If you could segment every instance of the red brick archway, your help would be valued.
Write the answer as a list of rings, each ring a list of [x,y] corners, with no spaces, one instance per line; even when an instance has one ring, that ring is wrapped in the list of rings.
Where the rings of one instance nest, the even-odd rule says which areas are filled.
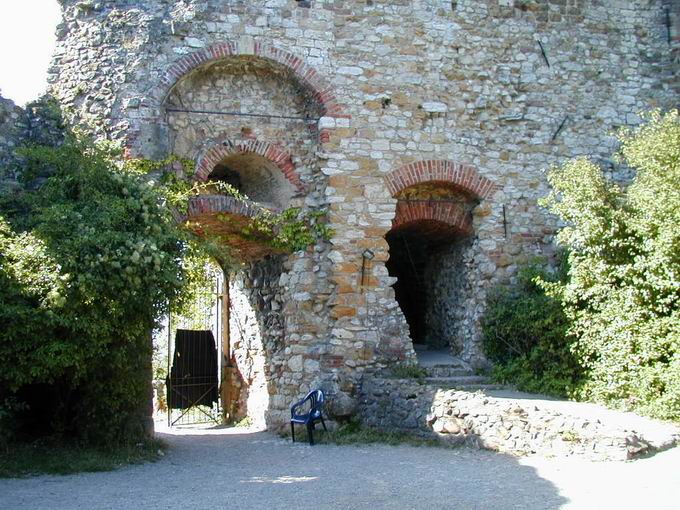
[[[472,220],[470,215],[466,210],[463,204],[457,203],[434,201],[403,201],[401,200],[397,202],[396,214],[392,224],[392,229],[396,230],[402,227],[410,225],[416,222],[431,221],[442,223],[450,227],[450,230],[463,235],[468,235],[472,233]]]
[[[423,160],[404,165],[396,169],[385,176],[385,181],[391,195],[396,198],[403,190],[419,184],[439,183],[451,186],[469,196],[471,201],[491,198],[498,188],[493,182],[482,176],[471,166],[448,160]],[[437,221],[452,227],[462,234],[467,235],[472,233],[472,220],[468,210],[463,203],[443,200],[398,200],[395,217],[392,224],[392,228],[398,228],[410,223],[426,220]]]
[[[183,77],[195,69],[205,64],[235,56],[254,56],[277,63],[290,70],[300,84],[309,91],[319,105],[323,116],[332,117],[346,117],[344,110],[337,100],[330,84],[314,69],[308,65],[299,57],[289,52],[256,39],[244,38],[238,41],[228,41],[212,45],[184,56],[170,66],[162,77],[154,98],[159,105],[163,103],[175,84]]]
[[[253,153],[261,156],[274,164],[283,174],[290,183],[299,191],[304,190],[305,186],[300,180],[290,154],[282,146],[263,141],[250,139],[238,141],[223,140],[212,145],[200,156],[197,162],[195,178],[204,182],[219,162],[232,155]]]
[[[424,160],[407,164],[394,170],[385,176],[386,185],[393,197],[406,188],[419,184],[429,182],[441,182],[452,184],[459,189],[472,195],[476,198],[482,200],[491,198],[499,188],[490,180],[482,176],[471,166],[448,160]]]
[[[455,330],[454,323],[441,317],[450,317],[450,310],[459,310],[465,286],[463,283],[469,269],[464,260],[464,254],[473,241],[472,209],[481,201],[490,199],[498,189],[492,181],[480,175],[472,166],[448,160],[424,160],[406,164],[385,175],[385,185],[397,204],[391,228],[384,236],[389,249],[385,266],[390,276],[394,278],[393,288],[395,300],[408,327],[408,334],[413,344],[425,344],[430,348],[447,350],[451,348],[449,332]],[[455,272],[454,288],[448,283],[440,285],[451,272]],[[442,343],[439,339],[447,339]]]
[[[311,96],[318,106],[320,116],[325,117],[328,123],[310,126],[312,130],[317,132],[319,142],[323,144],[328,142],[333,135],[336,125],[334,119],[351,119],[345,108],[338,102],[333,88],[327,80],[318,72],[301,58],[288,51],[251,37],[244,36],[237,41],[226,41],[212,45],[183,56],[169,65],[154,88],[149,94],[150,106],[147,116],[142,116],[132,119],[126,134],[126,157],[138,157],[145,153],[142,146],[152,140],[148,139],[142,143],[143,124],[163,124],[162,115],[163,104],[174,87],[182,78],[203,65],[234,57],[254,57],[271,62],[288,70],[295,81]]]

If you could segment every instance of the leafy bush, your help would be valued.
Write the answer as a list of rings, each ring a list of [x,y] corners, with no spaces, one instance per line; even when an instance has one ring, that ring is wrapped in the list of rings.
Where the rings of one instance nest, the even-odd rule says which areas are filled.
[[[24,191],[3,199],[0,208],[0,330],[4,331],[0,348],[0,400],[13,395],[27,403],[31,409],[17,425],[25,431],[46,431],[67,435],[95,443],[112,443],[136,440],[143,434],[140,417],[144,415],[150,378],[151,332],[158,317],[182,289],[183,277],[179,262],[184,247],[170,212],[159,204],[159,194],[139,177],[125,173],[117,163],[117,155],[109,149],[72,138],[58,148],[35,147],[24,150],[25,180],[37,175],[50,175],[37,191]]]
[[[496,363],[492,376],[499,382],[515,384],[521,390],[560,396],[569,396],[579,381],[582,371],[570,349],[571,339],[566,335],[568,323],[559,300],[546,295],[537,280],[554,281],[565,277],[564,263],[560,265],[558,273],[550,273],[537,261],[519,271],[518,284],[514,289],[499,287],[490,297],[482,325],[484,350],[488,358]]]
[[[544,203],[567,225],[558,233],[558,243],[569,249],[569,281],[548,286],[551,295],[562,300],[570,325],[569,331],[576,339],[575,349],[581,363],[587,371],[587,380],[580,392],[581,397],[667,419],[680,419],[680,121],[677,110],[662,116],[658,112],[651,114],[646,125],[622,133],[618,159],[636,171],[634,181],[625,189],[607,180],[598,166],[586,159],[577,159],[551,171],[548,178],[553,190]]]
[[[229,266],[238,263],[224,243],[205,234],[199,241],[177,220],[185,211],[189,197],[202,192],[205,186],[190,182],[193,163],[171,156],[162,161],[132,160],[122,162],[121,151],[110,144],[89,142],[83,137],[66,133],[57,147],[33,145],[17,152],[22,185],[0,196],[0,331],[0,436],[7,438],[16,430],[29,435],[59,435],[95,444],[127,443],[141,439],[150,391],[153,329],[171,305],[175,312],[187,311],[192,295],[205,285],[204,267],[207,256]],[[305,214],[296,209],[268,217],[272,240],[282,251],[303,248],[309,243],[331,236],[321,212]]]

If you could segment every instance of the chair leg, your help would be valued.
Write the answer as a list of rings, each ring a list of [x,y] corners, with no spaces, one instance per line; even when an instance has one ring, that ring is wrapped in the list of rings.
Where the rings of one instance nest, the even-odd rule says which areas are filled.
[[[328,431],[324,420],[322,416],[320,417],[321,421],[323,427],[326,432]]]
[[[314,444],[313,432],[314,430],[314,424],[311,420],[307,425],[307,429],[309,438],[309,442],[312,447]]]
[[[294,444],[295,440],[295,433],[294,424],[291,420],[290,426],[291,424],[291,429],[292,441]]]

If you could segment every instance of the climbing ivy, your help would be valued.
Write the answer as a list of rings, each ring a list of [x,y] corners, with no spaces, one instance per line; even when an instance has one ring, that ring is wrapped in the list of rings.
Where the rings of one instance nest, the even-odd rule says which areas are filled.
[[[206,193],[226,193],[241,201],[248,199],[226,183],[199,183],[191,179],[194,163],[174,156],[158,161],[123,159],[120,147],[108,142],[93,143],[80,133],[72,133],[58,147],[32,146],[21,149],[23,187],[9,195],[0,196],[0,328],[3,332],[0,353],[0,426],[16,430],[63,435],[92,443],[113,444],[140,439],[151,372],[151,333],[172,306],[178,314],[187,309],[193,292],[199,292],[204,281],[205,260],[212,259],[229,268],[239,264],[227,246],[210,236],[197,237],[182,221],[189,198]],[[259,235],[281,252],[297,250],[331,235],[321,212],[304,213],[299,209],[289,209],[280,214],[262,209],[245,235]],[[9,430],[0,430],[0,436],[9,437]]]
[[[22,174],[28,182],[34,182],[34,176],[47,176],[36,190],[26,187],[18,192],[0,197],[0,328],[4,333],[0,348],[0,403],[17,399],[28,404],[29,411],[10,421],[18,430],[60,434],[95,443],[111,443],[137,440],[143,432],[141,425],[150,377],[151,333],[160,317],[168,312],[169,305],[181,306],[187,298],[185,290],[194,277],[183,259],[203,246],[178,226],[164,191],[137,166],[135,171],[122,162],[120,149],[108,143],[93,143],[76,134],[57,147],[32,146],[20,150],[27,171]]]
[[[154,183],[170,207],[179,214],[186,214],[190,199],[205,194],[216,194],[229,196],[241,202],[246,202],[257,211],[256,215],[240,233],[244,238],[252,239],[268,245],[276,251],[291,252],[301,250],[320,240],[330,240],[333,234],[332,229],[325,223],[326,211],[305,211],[296,207],[288,208],[280,212],[270,210],[251,201],[248,196],[233,186],[223,181],[209,181],[205,182],[192,179],[195,172],[195,166],[192,160],[172,155],[162,160],[132,159],[125,162],[124,170],[134,175],[143,176],[155,176]],[[231,221],[228,214],[218,215],[219,220],[227,223]],[[223,246],[223,251],[228,250],[228,246]]]
[[[279,214],[262,208],[250,224],[244,230],[244,235],[251,238],[266,239],[266,243],[276,250],[287,252],[292,252],[304,249],[308,246],[315,243],[319,240],[330,240],[334,231],[323,221],[326,216],[326,211],[303,212],[300,208],[288,208]]]

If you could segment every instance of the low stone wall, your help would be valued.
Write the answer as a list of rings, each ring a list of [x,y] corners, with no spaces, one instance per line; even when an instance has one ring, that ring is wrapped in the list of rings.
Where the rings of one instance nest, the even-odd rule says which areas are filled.
[[[362,385],[359,415],[365,425],[385,429],[394,429],[413,432],[422,435],[434,435],[443,441],[517,455],[539,454],[545,456],[579,456],[594,460],[627,460],[648,452],[671,446],[680,438],[677,430],[670,426],[658,434],[658,430],[646,434],[637,430],[599,419],[590,413],[576,410],[583,404],[507,398],[494,398],[481,393],[440,389],[435,386],[420,384],[415,380],[367,378]],[[556,408],[560,406],[575,408],[573,414]]]
[[[60,110],[56,103],[47,96],[29,103],[24,109],[16,105],[9,99],[3,98],[0,94],[0,193],[23,185],[33,189],[37,187],[50,175],[37,175],[32,182],[19,183],[23,166],[22,159],[16,152],[17,147],[34,144],[52,146],[58,145],[64,138],[64,129]]]

